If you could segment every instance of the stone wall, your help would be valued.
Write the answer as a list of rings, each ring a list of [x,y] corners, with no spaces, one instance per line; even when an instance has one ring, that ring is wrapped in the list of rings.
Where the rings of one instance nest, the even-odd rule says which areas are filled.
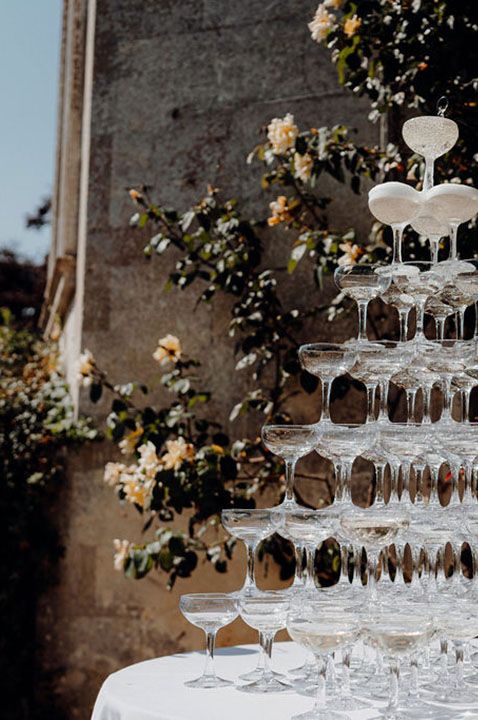
[[[315,8],[315,0],[299,0],[295,3],[217,0],[143,0],[139,5],[129,0],[97,0],[84,9],[85,42],[81,61],[85,66],[85,93],[81,109],[81,164],[79,178],[76,296],[65,323],[64,344],[68,373],[72,380],[78,349],[88,347],[115,383],[133,378],[150,379],[155,369],[151,356],[158,338],[170,331],[181,338],[189,355],[202,359],[204,384],[214,395],[213,411],[224,419],[242,390],[234,374],[235,359],[224,333],[228,320],[227,308],[216,305],[195,310],[195,291],[162,293],[169,261],[146,262],[141,254],[144,238],[127,227],[131,208],[125,189],[145,181],[163,201],[182,209],[202,194],[208,181],[242,200],[248,212],[264,217],[268,206],[259,184],[260,169],[246,165],[245,157],[258,140],[258,129],[272,118],[292,111],[301,127],[340,123],[359,128],[360,139],[376,143],[379,129],[366,125],[367,105],[340,90],[327,54],[310,40],[307,24]],[[67,717],[86,720],[103,678],[118,667],[149,657],[202,646],[202,636],[178,614],[178,594],[194,590],[229,590],[240,586],[245,568],[239,551],[228,575],[218,575],[208,566],[201,566],[192,579],[178,584],[171,594],[166,591],[163,578],[153,575],[140,582],[128,581],[112,569],[112,538],[140,539],[141,521],[132,508],[122,509],[102,480],[103,464],[115,454],[113,448],[103,442],[70,456],[68,483],[58,503],[58,516],[66,551],[59,568],[59,582],[44,598],[39,624],[45,668],[56,678],[56,690]],[[331,182],[329,191],[337,197],[333,213],[338,227],[354,225],[366,233],[370,221],[360,202],[350,205],[350,192]],[[252,635],[239,620],[220,634],[222,644],[254,640]],[[81,410],[103,414],[108,406],[93,408],[81,397]],[[287,292],[294,297],[300,276],[290,282]],[[285,244],[271,247],[270,254],[285,254]],[[306,291],[312,304],[319,301],[311,286]],[[306,414],[298,405],[297,416]]]

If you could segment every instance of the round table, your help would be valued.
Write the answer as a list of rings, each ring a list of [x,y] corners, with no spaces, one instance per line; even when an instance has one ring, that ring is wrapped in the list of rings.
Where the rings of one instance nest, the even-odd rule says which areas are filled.
[[[297,694],[293,690],[265,695],[252,695],[238,691],[234,686],[216,689],[192,689],[184,686],[184,681],[196,677],[202,673],[205,653],[193,652],[159,658],[132,665],[109,676],[102,687],[94,708],[92,720],[270,720],[289,720],[292,716],[313,708],[313,699]],[[216,650],[216,672],[227,679],[235,680],[239,675],[253,668],[257,661],[257,645],[245,645]],[[301,664],[305,658],[305,652],[293,642],[275,643],[273,654],[273,668],[279,671],[286,671]],[[386,706],[386,702],[376,701],[370,709],[345,714],[352,720],[371,720],[378,717],[378,710]],[[469,708],[466,717],[478,719],[478,706],[476,710]]]

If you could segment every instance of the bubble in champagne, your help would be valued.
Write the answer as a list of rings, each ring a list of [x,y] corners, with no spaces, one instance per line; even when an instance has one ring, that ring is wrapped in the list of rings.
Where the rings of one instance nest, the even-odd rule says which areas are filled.
[[[443,117],[444,117],[449,105],[448,100],[445,96],[441,96],[443,97],[440,97],[437,103],[437,112],[438,116]]]

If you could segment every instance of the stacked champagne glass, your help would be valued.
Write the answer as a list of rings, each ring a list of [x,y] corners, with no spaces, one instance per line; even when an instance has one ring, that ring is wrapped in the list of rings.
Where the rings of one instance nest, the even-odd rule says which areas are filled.
[[[204,676],[188,684],[200,687],[217,687],[231,682],[215,675],[212,660],[215,632],[239,616],[259,633],[260,653],[258,665],[235,683],[240,691],[250,693],[297,692],[316,696],[314,708],[296,717],[305,720],[343,718],[381,699],[383,718],[478,718],[478,675],[471,641],[478,635],[478,591],[473,570],[477,558],[478,510],[476,482],[478,466],[478,426],[470,416],[470,397],[478,381],[478,335],[467,338],[464,313],[478,303],[478,260],[458,258],[458,228],[478,214],[478,190],[467,185],[451,183],[434,186],[434,161],[453,147],[459,137],[457,124],[444,116],[443,105],[438,115],[413,118],[405,123],[402,136],[409,147],[426,160],[422,191],[400,182],[387,182],[370,190],[369,205],[373,216],[393,230],[393,259],[389,265],[357,264],[338,267],[335,276],[336,285],[358,305],[358,337],[341,344],[317,343],[301,346],[299,356],[303,369],[320,378],[322,391],[321,419],[313,425],[268,425],[263,428],[263,444],[285,463],[285,497],[279,506],[263,509],[224,509],[222,516],[223,528],[247,546],[248,562],[245,584],[237,594],[183,595],[180,608],[189,620],[207,632],[208,659]],[[288,590],[260,591],[254,579],[254,560],[258,544],[275,532],[295,545],[297,575]],[[298,459],[315,452],[334,466],[336,490],[331,505],[315,509],[299,504],[294,493],[294,472]],[[365,423],[335,423],[329,410],[333,380],[345,374],[364,385],[366,400]],[[399,311],[400,340],[370,340],[367,333],[367,304],[376,297]],[[283,676],[271,669],[272,642],[277,631],[283,628],[308,653],[304,664]],[[342,572],[333,587],[319,587],[316,570],[318,546],[332,537],[339,543]],[[369,508],[354,504],[351,481],[354,463],[359,457],[373,465]],[[408,225],[430,244],[430,261],[402,261],[403,233]],[[395,398],[402,397],[407,420],[398,422],[388,397],[391,387]],[[439,259],[440,247],[450,247],[448,260]],[[461,564],[464,550],[472,562]],[[407,321],[415,314],[414,332]]]

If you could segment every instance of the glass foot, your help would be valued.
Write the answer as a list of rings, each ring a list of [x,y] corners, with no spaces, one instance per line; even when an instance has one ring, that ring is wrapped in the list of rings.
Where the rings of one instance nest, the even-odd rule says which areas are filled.
[[[184,685],[191,688],[196,688],[205,689],[232,686],[234,685],[234,682],[217,676],[206,675],[192,680],[184,682]]]
[[[448,709],[441,710],[437,706],[419,699],[413,700],[406,698],[401,705],[402,709],[407,713],[407,717],[411,720],[424,720],[427,718],[434,720],[449,720],[450,714]]]
[[[435,695],[433,699],[429,699],[436,702],[441,704],[463,706],[468,706],[476,704],[478,701],[478,692],[470,687],[461,687],[459,688],[454,688],[442,695]]]
[[[322,708],[314,707],[313,709],[307,712],[292,716],[291,720],[347,720],[347,716],[341,713],[337,713],[326,708]]]
[[[260,694],[282,692],[292,689],[291,685],[285,683],[273,677],[266,680],[262,679],[252,683],[236,687],[236,689],[242,692]]]
[[[254,670],[241,674],[238,679],[250,682],[254,682],[260,680],[263,676],[264,672],[263,668],[255,668]],[[273,677],[277,679],[286,681],[287,679],[286,675],[278,672],[273,671]]]
[[[341,711],[348,711],[352,712],[372,707],[371,706],[371,703],[364,701],[352,696],[351,697],[344,696],[340,697],[334,697],[331,699],[331,703],[336,710]]]

